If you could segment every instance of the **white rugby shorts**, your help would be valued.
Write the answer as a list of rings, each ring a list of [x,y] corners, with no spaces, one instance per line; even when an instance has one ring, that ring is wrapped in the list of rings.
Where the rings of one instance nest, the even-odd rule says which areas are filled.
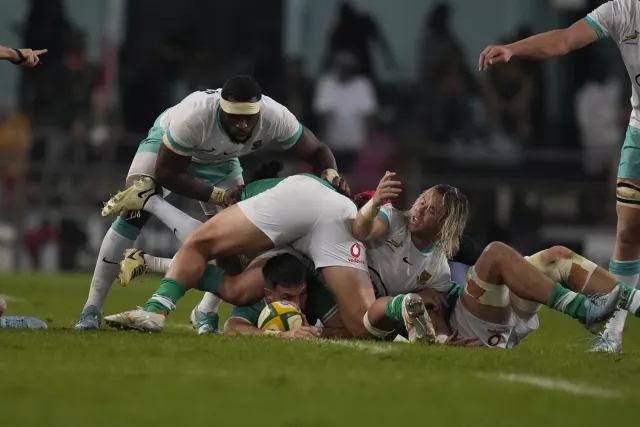
[[[237,204],[250,221],[270,238],[276,248],[289,245],[311,259],[317,268],[340,266],[368,271],[364,246],[354,238],[351,232],[351,224],[357,213],[357,208],[351,200],[324,185],[314,178],[302,175],[296,175],[286,178],[274,187],[249,199],[242,201]]]

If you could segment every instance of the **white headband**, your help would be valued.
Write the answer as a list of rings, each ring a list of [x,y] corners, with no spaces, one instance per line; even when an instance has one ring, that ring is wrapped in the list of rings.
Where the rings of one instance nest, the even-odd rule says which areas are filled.
[[[253,115],[259,113],[261,108],[261,100],[254,102],[231,102],[224,99],[220,97],[220,105],[223,111],[228,114],[243,115]]]

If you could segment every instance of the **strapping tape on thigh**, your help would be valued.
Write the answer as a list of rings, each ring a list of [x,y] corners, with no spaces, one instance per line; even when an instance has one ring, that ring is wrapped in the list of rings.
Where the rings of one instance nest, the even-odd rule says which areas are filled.
[[[466,281],[465,292],[480,303],[484,305],[500,307],[505,307],[510,304],[509,293],[509,288],[504,285],[497,285],[488,283],[480,279],[477,275],[475,269],[475,265],[468,270]]]
[[[640,209],[640,188],[630,183],[624,182],[619,182],[616,187],[616,194],[617,204],[637,209]]]

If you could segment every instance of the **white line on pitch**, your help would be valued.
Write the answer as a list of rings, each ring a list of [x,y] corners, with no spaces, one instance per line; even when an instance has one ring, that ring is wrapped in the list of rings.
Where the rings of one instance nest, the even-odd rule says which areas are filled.
[[[513,373],[477,373],[478,376],[485,379],[524,384],[533,386],[545,389],[563,391],[571,394],[597,397],[612,398],[618,398],[622,397],[621,393],[617,390],[607,389],[586,384],[580,383],[546,377]]]

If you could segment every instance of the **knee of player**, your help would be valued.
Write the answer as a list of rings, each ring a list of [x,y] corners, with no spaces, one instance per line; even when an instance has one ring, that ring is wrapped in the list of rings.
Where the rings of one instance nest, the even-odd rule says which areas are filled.
[[[512,249],[507,245],[502,242],[496,241],[487,245],[485,249],[481,255],[481,259],[482,258],[493,260],[501,260],[504,254]]]
[[[547,265],[558,261],[562,259],[571,257],[575,253],[571,250],[563,246],[554,246],[547,249],[540,252],[539,251],[539,260],[542,265]],[[536,253],[532,258],[538,255]]]

